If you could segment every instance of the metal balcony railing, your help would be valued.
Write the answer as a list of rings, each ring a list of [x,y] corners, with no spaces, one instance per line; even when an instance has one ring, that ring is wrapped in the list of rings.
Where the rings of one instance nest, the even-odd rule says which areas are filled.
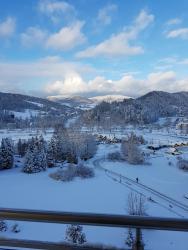
[[[97,226],[114,227],[118,227],[127,228],[127,227],[139,229],[153,229],[158,230],[181,231],[188,231],[188,219],[170,218],[164,218],[144,216],[131,216],[104,214],[82,213],[72,213],[66,212],[48,211],[30,210],[14,209],[10,209],[0,208],[0,219],[7,220],[25,221],[36,222],[50,223],[71,224],[75,224]],[[2,247],[6,247],[27,248],[34,249],[51,249],[49,250],[63,249],[67,250],[74,249],[91,249],[95,250],[102,249],[109,249],[109,248],[85,245],[81,246],[71,245],[63,243],[59,243],[45,242],[30,240],[19,240],[3,238],[0,238],[0,243],[1,249],[6,249]],[[135,250],[139,249],[139,243]]]

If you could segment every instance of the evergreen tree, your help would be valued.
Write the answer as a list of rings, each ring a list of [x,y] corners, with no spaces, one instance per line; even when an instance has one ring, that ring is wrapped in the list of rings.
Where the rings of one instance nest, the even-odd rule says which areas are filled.
[[[55,128],[54,132],[48,147],[48,158],[51,162],[52,159],[57,162],[58,161],[62,162],[63,161],[67,160],[67,156],[69,152],[69,142],[67,129],[61,126],[59,126]]]
[[[55,162],[56,148],[55,141],[53,137],[53,135],[48,145],[47,154],[47,163],[48,167],[53,167],[55,166]]]
[[[0,221],[0,232],[4,232],[7,231],[7,225],[4,221]]]
[[[25,158],[25,163],[23,169],[24,172],[29,173],[35,173],[43,171],[45,171],[47,167],[47,157],[46,148],[46,144],[43,138],[41,137],[39,138],[35,137],[37,138],[32,138],[27,151]]]
[[[14,152],[13,143],[11,139],[7,138],[3,138],[1,142],[0,155],[0,169],[8,169],[13,167],[14,158],[13,154]]]
[[[86,241],[86,237],[84,232],[83,234],[83,227],[79,225],[71,225],[67,227],[66,231],[66,235],[65,239],[69,242],[75,244],[84,244]]]

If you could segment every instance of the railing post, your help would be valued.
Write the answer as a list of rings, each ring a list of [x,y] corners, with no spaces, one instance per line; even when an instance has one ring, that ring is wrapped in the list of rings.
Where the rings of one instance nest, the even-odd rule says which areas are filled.
[[[142,242],[141,231],[141,229],[140,228],[136,228],[136,236],[135,241],[133,245],[133,250],[144,250],[144,246]]]

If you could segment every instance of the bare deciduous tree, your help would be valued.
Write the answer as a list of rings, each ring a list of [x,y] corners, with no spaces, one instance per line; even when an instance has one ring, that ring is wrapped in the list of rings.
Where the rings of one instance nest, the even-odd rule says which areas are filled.
[[[127,203],[127,210],[129,215],[136,215],[141,216],[146,215],[146,208],[145,199],[143,195],[131,192],[128,196]]]

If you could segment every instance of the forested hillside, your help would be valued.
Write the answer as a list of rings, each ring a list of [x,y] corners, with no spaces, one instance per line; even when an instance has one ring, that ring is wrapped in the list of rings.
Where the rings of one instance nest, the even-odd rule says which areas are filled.
[[[159,118],[163,117],[167,117],[171,116],[176,117],[182,116],[187,117],[188,115],[188,92],[170,93],[159,91],[154,91],[136,99],[128,99],[121,102],[117,102],[109,103],[103,102],[95,107],[95,108],[84,113],[82,117],[82,121],[86,124],[106,125],[110,126],[113,124],[119,125],[132,124],[146,124],[156,122]]]

